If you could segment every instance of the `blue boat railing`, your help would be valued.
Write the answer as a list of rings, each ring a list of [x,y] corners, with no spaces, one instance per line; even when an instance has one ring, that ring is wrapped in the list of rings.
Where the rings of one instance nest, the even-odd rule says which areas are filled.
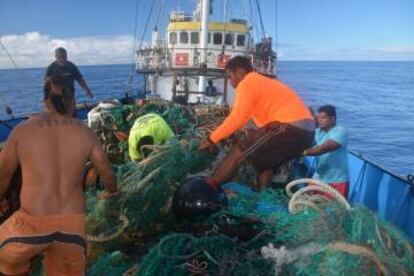
[[[5,142],[10,133],[13,128],[20,123],[27,119],[27,117],[18,117],[20,118],[16,118],[7,120],[1,120],[0,123],[0,143]]]
[[[16,118],[5,120],[0,120],[0,143],[5,142],[11,131],[14,127],[28,118],[28,116],[22,116]],[[92,108],[96,106],[97,103],[98,102],[86,105],[83,104],[79,105],[81,107],[76,109],[76,114],[78,118],[83,120],[87,118],[88,113]]]
[[[403,230],[410,239],[414,241],[414,183],[385,169],[355,152],[349,150],[348,155],[350,186],[348,197],[348,201],[354,204],[362,204],[378,214],[380,218],[390,222]],[[313,168],[314,164],[314,158],[310,157],[304,161],[310,172]]]

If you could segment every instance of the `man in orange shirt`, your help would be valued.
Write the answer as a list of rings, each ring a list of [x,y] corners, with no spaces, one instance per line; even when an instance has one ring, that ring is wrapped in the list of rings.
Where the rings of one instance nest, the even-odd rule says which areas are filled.
[[[258,128],[248,132],[246,138],[234,145],[230,153],[218,166],[208,181],[210,185],[217,186],[229,181],[245,161],[250,162],[258,173],[257,180],[257,188],[262,189],[270,184],[274,168],[286,161],[298,155],[311,145],[314,137],[314,121],[307,107],[296,93],[286,85],[276,80],[268,78],[254,72],[250,61],[247,57],[236,56],[227,63],[226,70],[231,84],[236,90],[235,102],[230,114],[220,126],[201,142],[200,149],[212,149],[214,145],[227,138],[247,124],[252,119]]]

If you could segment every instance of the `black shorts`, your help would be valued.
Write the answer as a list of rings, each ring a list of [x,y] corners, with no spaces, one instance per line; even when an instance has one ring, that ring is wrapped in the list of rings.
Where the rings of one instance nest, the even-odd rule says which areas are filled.
[[[246,160],[251,163],[257,172],[261,172],[269,169],[273,169],[285,162],[299,155],[303,151],[311,146],[314,138],[314,132],[308,131],[285,123],[273,122],[261,128],[250,131],[246,137],[239,142],[239,146]]]

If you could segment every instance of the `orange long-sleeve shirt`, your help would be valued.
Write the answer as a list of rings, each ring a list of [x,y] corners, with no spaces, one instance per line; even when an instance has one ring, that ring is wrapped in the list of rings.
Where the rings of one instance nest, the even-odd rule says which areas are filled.
[[[288,123],[305,119],[313,119],[309,110],[298,95],[289,87],[279,81],[265,77],[257,73],[251,72],[239,83],[236,89],[235,101],[232,109],[229,115],[225,120],[210,136],[211,141],[216,143],[228,137],[241,128],[252,118],[257,127],[262,127],[267,124],[276,121]]]

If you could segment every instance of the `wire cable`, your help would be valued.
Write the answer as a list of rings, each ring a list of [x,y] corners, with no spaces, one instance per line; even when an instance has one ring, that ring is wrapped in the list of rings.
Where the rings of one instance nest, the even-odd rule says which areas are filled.
[[[0,44],[2,48],[10,60],[13,64],[15,68],[15,69],[19,69],[19,67],[10,54],[4,45],[1,41],[0,39]]]
[[[12,118],[14,118],[13,111],[9,105],[7,101],[3,95],[1,93],[0,95],[0,99],[3,103],[5,109],[5,113],[11,117]],[[20,69],[19,67],[4,45],[1,41],[1,38],[0,40],[0,45],[12,63],[14,65],[15,69]]]
[[[154,26],[158,26],[161,18],[161,14],[163,13],[164,5],[164,0],[161,0],[161,3],[160,10],[157,16],[156,25]]]
[[[139,8],[140,2],[140,0],[136,0],[135,14],[135,18],[134,20],[135,24],[134,29],[134,35],[132,49],[132,54],[131,71],[128,83],[128,88],[130,92],[132,90],[132,86],[133,78],[135,74],[134,70],[135,66],[135,61],[134,63],[135,58],[136,48],[137,32]]]
[[[277,71],[278,66],[276,66],[277,61],[278,57],[277,53],[278,39],[278,0],[275,0],[275,32],[274,36],[275,46],[275,54],[276,52],[275,59],[275,68]],[[275,71],[276,75],[278,74]]]
[[[255,0],[257,8],[260,21],[261,28],[262,34],[262,38],[265,38],[266,37],[266,33],[264,27],[263,20],[262,16],[261,9],[260,5],[259,0]]]

